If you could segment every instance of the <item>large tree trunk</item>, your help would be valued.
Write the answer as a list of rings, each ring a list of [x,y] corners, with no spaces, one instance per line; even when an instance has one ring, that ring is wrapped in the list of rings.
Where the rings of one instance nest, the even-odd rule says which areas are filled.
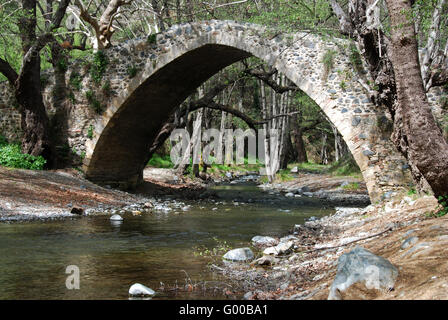
[[[30,0],[22,0],[23,11],[29,13],[20,19],[19,27],[21,32],[22,47],[24,58],[23,65],[18,78],[15,84],[15,94],[21,115],[21,127],[24,134],[22,142],[22,151],[35,156],[40,155],[47,159],[47,166],[51,166],[53,153],[51,145],[50,136],[49,119],[43,101],[43,97],[41,92],[40,69],[40,59],[39,52],[29,52],[36,41],[36,1]]]
[[[51,167],[53,154],[51,144],[49,130],[49,119],[44,105],[40,87],[40,67],[38,63],[33,67],[33,70],[27,73],[27,77],[19,79],[16,89],[16,98],[19,105],[19,110],[21,114],[21,127],[24,133],[22,143],[22,151],[35,156],[42,155],[47,161],[47,166]]]
[[[414,26],[407,13],[411,12],[411,2],[407,0],[386,0],[391,21],[392,50],[390,56],[394,71],[397,90],[397,102],[394,120],[394,127],[393,140],[397,147],[408,160],[414,177],[418,183],[424,183],[423,176],[431,187],[436,197],[448,195],[448,145],[436,124],[429,105],[427,99],[421,75],[417,44]]]

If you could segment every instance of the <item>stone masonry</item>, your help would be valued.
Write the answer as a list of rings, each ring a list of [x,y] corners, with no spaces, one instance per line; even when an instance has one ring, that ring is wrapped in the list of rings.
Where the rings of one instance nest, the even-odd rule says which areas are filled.
[[[64,106],[66,113],[66,133],[69,146],[83,158],[83,169],[87,178],[95,182],[125,188],[132,187],[142,179],[142,171],[148,160],[148,150],[160,128],[173,110],[177,107],[202,83],[223,68],[247,57],[256,56],[284,74],[317,103],[340,132],[361,169],[372,201],[380,200],[408,187],[411,182],[408,166],[405,160],[396,150],[390,141],[391,123],[389,113],[372,104],[361,82],[366,82],[365,73],[355,68],[350,61],[349,42],[345,40],[326,40],[310,33],[280,34],[258,25],[228,21],[210,21],[199,23],[176,25],[163,33],[122,43],[104,51],[108,64],[100,83],[93,81],[89,61],[76,61],[65,74],[66,101],[54,100],[54,75],[47,76],[44,92],[45,102],[51,115]],[[1,132],[9,138],[20,137],[18,113],[11,107],[14,103],[6,84],[0,84],[0,123]],[[323,61],[325,55],[333,54],[333,65],[330,69]],[[435,104],[442,93],[438,91],[430,95],[430,101]],[[71,79],[80,78],[80,87],[74,89]]]

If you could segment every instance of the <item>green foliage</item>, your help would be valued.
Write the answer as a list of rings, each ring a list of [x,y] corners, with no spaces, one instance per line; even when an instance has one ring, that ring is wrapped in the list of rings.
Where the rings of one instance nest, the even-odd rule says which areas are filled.
[[[102,87],[102,91],[105,96],[110,96],[111,92],[111,85],[109,80],[107,80]]]
[[[172,168],[175,166],[174,165],[171,160],[169,155],[167,155],[163,156],[156,153],[154,153],[150,160],[149,159],[148,165],[153,167],[160,168]]]
[[[417,192],[415,188],[412,188],[408,190],[407,194],[408,196],[412,196],[417,194]]]
[[[89,139],[93,139],[93,127],[91,124],[88,129],[87,136]]]
[[[56,67],[59,72],[64,73],[68,70],[68,67],[67,60],[62,58],[58,60],[56,64]]]
[[[344,190],[353,191],[359,190],[360,186],[359,183],[355,182],[354,183],[350,183],[345,185],[342,187]]]
[[[438,198],[438,202],[439,204],[437,209],[433,214],[433,216],[437,217],[441,217],[446,215],[448,212],[448,196],[446,195],[444,196],[439,196]]]
[[[326,75],[330,74],[329,73],[332,69],[334,65],[334,60],[337,53],[335,50],[331,49],[327,50],[322,58],[322,62],[324,65],[325,70],[324,70]]]
[[[150,44],[156,44],[157,40],[157,34],[153,34],[155,33],[151,34],[150,34],[147,39],[147,42]]]
[[[77,91],[79,91],[82,87],[82,79],[81,75],[77,72],[72,72],[70,76],[69,82],[72,87]]]
[[[294,180],[294,178],[291,174],[289,170],[279,170],[276,175],[275,180],[283,182]]]
[[[209,262],[210,264],[220,262],[222,261],[222,256],[227,252],[233,248],[225,241],[221,240],[220,240],[216,237],[211,238],[215,241],[215,245],[211,248],[201,245],[203,246],[197,246],[194,250],[194,256],[198,256],[206,258],[210,260]]]
[[[354,44],[351,44],[349,48],[349,58],[351,63],[357,71],[357,72],[361,73],[363,68],[362,65],[362,60],[361,56],[359,52]]]
[[[16,144],[6,144],[4,139],[0,145],[0,165],[7,167],[24,169],[39,170],[43,170],[46,160],[41,156],[36,157],[28,154],[23,154],[21,151],[20,145]]]
[[[257,9],[257,6],[249,6],[240,12],[246,16],[240,18],[250,22],[275,28],[283,32],[295,32],[298,30],[312,30],[325,32],[325,30],[319,26],[319,22],[324,20],[331,16],[331,8],[328,0],[306,1],[279,0],[271,3],[267,2],[264,6],[269,6],[263,10]],[[224,19],[236,19],[235,15],[239,14],[234,12],[229,12],[228,16],[218,17]]]
[[[324,173],[328,171],[329,165],[318,164],[310,162],[305,162],[307,163],[292,163],[288,164],[288,168],[291,169],[295,167],[297,167],[300,173],[300,171],[311,173]]]
[[[7,137],[5,137],[2,135],[0,135],[0,147],[4,146],[4,145],[8,144],[8,142],[6,138]]]
[[[352,156],[347,156],[331,165],[330,169],[329,167],[329,172],[334,175],[339,176],[359,176],[361,172],[356,162],[353,158]]]
[[[138,68],[133,65],[132,65],[127,68],[127,72],[129,76],[129,78],[134,78],[136,75],[138,71]]]
[[[68,99],[73,103],[71,104],[75,104],[76,103],[76,99],[74,94],[71,90],[68,94]]]
[[[101,113],[103,108],[102,109],[101,103],[97,100],[93,91],[92,90],[88,90],[86,93],[86,99],[88,100],[89,104],[90,107],[97,113]]]
[[[95,83],[100,83],[105,73],[106,69],[108,65],[108,61],[107,57],[104,52],[100,50],[94,53],[93,58],[92,64],[90,66],[90,74]]]
[[[86,94],[86,98],[89,102],[93,100],[94,98],[94,94],[92,90],[88,90],[87,92],[86,90],[85,96]]]

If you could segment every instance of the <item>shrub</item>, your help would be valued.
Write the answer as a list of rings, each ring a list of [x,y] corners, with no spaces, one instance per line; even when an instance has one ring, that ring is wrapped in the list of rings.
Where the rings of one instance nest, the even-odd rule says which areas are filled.
[[[0,135],[0,147],[4,146],[4,145],[8,144],[8,142],[6,138],[2,135]]]
[[[150,44],[156,44],[157,40],[157,34],[150,34],[147,39],[147,42]]]
[[[103,77],[105,73],[108,64],[108,60],[107,57],[103,51],[99,51],[95,53],[93,58],[93,62],[90,68],[90,74],[95,83],[99,83]]]
[[[89,102],[89,106],[97,113],[101,113],[103,109],[100,102],[96,99],[94,92],[91,90],[90,90],[85,93],[87,101]]]
[[[129,78],[134,78],[136,75],[138,71],[137,67],[136,67],[133,65],[128,67],[127,72],[129,76]]]
[[[0,146],[0,165],[8,167],[25,169],[40,170],[44,168],[46,161],[42,156],[34,156],[27,154],[23,154],[19,145],[15,144],[5,144]]]
[[[102,87],[102,92],[106,97],[110,96],[110,95],[112,91],[111,84],[109,80],[107,80]]]
[[[79,73],[75,72],[74,72],[70,75],[70,79],[69,81],[72,87],[77,91],[79,91],[82,87],[82,77]]]
[[[88,129],[87,136],[89,139],[93,139],[93,133],[94,135],[93,129],[94,129],[92,125],[90,125]]]
[[[68,69],[68,65],[66,60],[64,59],[59,59],[56,64],[57,70],[62,73],[65,73]]]
[[[439,196],[438,199],[439,205],[435,213],[433,214],[437,217],[440,217],[445,216],[448,212],[448,196]]]
[[[336,57],[337,52],[334,50],[327,50],[324,55],[322,59],[322,63],[324,64],[324,78],[326,78],[332,69],[334,65],[335,55]]]

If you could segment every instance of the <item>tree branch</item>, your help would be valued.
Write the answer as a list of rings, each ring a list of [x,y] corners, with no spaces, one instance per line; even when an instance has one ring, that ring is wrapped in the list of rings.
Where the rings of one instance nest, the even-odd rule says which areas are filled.
[[[253,76],[261,80],[274,90],[277,94],[282,94],[289,91],[300,91],[300,89],[296,86],[295,85],[291,86],[282,86],[272,79],[271,77],[278,72],[277,70],[273,70],[266,72],[265,71],[250,69],[248,68],[243,72],[249,75]]]
[[[14,84],[18,77],[18,75],[15,70],[11,67],[9,63],[1,58],[0,59],[0,73],[2,73],[8,80],[11,84]]]

